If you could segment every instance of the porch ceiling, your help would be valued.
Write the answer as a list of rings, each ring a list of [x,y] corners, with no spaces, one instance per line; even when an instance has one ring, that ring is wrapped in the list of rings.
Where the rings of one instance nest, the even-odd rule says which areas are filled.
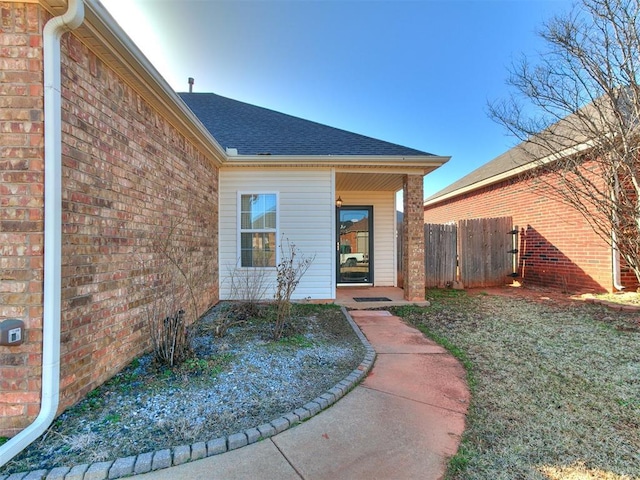
[[[353,172],[336,172],[336,190],[341,191],[349,190],[354,191],[397,191],[403,189],[403,180],[404,174],[400,173],[375,173]]]

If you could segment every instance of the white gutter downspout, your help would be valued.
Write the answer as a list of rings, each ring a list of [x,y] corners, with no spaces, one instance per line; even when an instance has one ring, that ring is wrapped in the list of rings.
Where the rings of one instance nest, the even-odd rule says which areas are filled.
[[[616,235],[614,231],[612,231],[612,254],[613,284],[614,288],[621,292],[625,287],[621,283],[621,279],[620,258],[619,251],[617,247],[617,239]]]
[[[616,290],[621,291],[625,288],[621,283],[620,256],[617,244],[617,236],[614,227],[611,232],[611,242],[612,250],[611,248],[612,258],[612,275],[613,285]],[[620,188],[618,178],[616,174],[614,183],[615,192],[612,192],[612,202],[615,206],[616,200],[616,196]],[[618,221],[617,215],[614,212],[614,222]]]
[[[84,7],[83,0],[69,0],[67,12],[48,21],[43,30],[44,112],[44,252],[44,280],[41,407],[39,414],[33,423],[0,447],[0,466],[5,464],[40,436],[50,426],[56,415],[59,403],[60,369],[61,268],[62,220],[61,202],[62,198],[61,91],[61,54],[60,39],[64,33],[79,27],[84,19]]]

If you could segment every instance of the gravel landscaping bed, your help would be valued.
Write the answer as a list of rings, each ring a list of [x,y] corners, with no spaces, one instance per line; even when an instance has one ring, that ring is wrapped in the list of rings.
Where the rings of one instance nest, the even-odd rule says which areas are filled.
[[[225,336],[218,338],[213,337],[214,324],[222,306],[216,306],[193,327],[192,347],[196,355],[174,370],[158,367],[149,354],[139,358],[103,386],[93,391],[80,403],[64,412],[46,433],[17,457],[0,469],[0,475],[18,472],[105,461],[197,442],[205,442],[263,424],[299,407],[327,391],[343,379],[359,365],[365,354],[365,349],[339,308],[333,305],[294,305],[293,318],[287,327],[287,336],[276,343],[270,339],[272,324],[266,318],[253,318],[230,328]]]
[[[467,365],[472,393],[472,402],[460,450],[450,464],[449,478],[454,480],[519,479],[640,480],[640,325],[637,313],[618,312],[604,307],[537,292],[510,290],[507,295],[479,294],[472,295],[449,290],[428,292],[431,307],[427,309],[405,308],[394,311],[452,350]]]

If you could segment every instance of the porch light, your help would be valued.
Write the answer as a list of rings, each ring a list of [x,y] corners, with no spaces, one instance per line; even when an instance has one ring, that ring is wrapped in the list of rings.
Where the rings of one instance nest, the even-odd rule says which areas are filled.
[[[342,206],[343,202],[340,196],[339,196],[336,201],[336,207],[339,208]]]

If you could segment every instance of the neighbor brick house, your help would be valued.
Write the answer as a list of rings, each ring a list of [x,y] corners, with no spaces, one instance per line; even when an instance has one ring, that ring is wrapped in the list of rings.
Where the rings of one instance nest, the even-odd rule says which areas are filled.
[[[0,60],[0,251],[0,320],[17,319],[25,323],[23,344],[0,347],[0,435],[17,435],[20,442],[107,379],[150,346],[144,318],[157,295],[172,295],[177,287],[162,276],[157,240],[170,236],[198,283],[197,315],[221,300],[234,297],[224,281],[230,269],[264,268],[274,277],[280,242],[286,238],[305,254],[316,258],[295,294],[316,301],[332,301],[340,284],[352,282],[349,276],[340,277],[338,226],[342,214],[368,220],[371,233],[369,275],[354,281],[358,284],[392,286],[396,284],[395,231],[395,192],[404,189],[404,286],[406,299],[424,299],[423,176],[445,162],[446,158],[335,129],[213,95],[175,94],[97,0],[52,0],[1,1]],[[0,447],[0,464],[15,454],[17,440]],[[339,196],[344,205],[335,208]]]
[[[618,286],[635,286],[637,282],[632,271],[620,263],[619,255],[600,237],[592,230],[580,213],[551,195],[545,194],[540,185],[545,182],[557,185],[556,176],[536,170],[538,164],[518,145],[428,198],[424,202],[424,223],[445,223],[474,218],[511,217],[519,232],[517,259],[519,279],[528,285],[549,286],[572,291],[591,292],[613,291]],[[505,278],[505,284],[512,279]]]

